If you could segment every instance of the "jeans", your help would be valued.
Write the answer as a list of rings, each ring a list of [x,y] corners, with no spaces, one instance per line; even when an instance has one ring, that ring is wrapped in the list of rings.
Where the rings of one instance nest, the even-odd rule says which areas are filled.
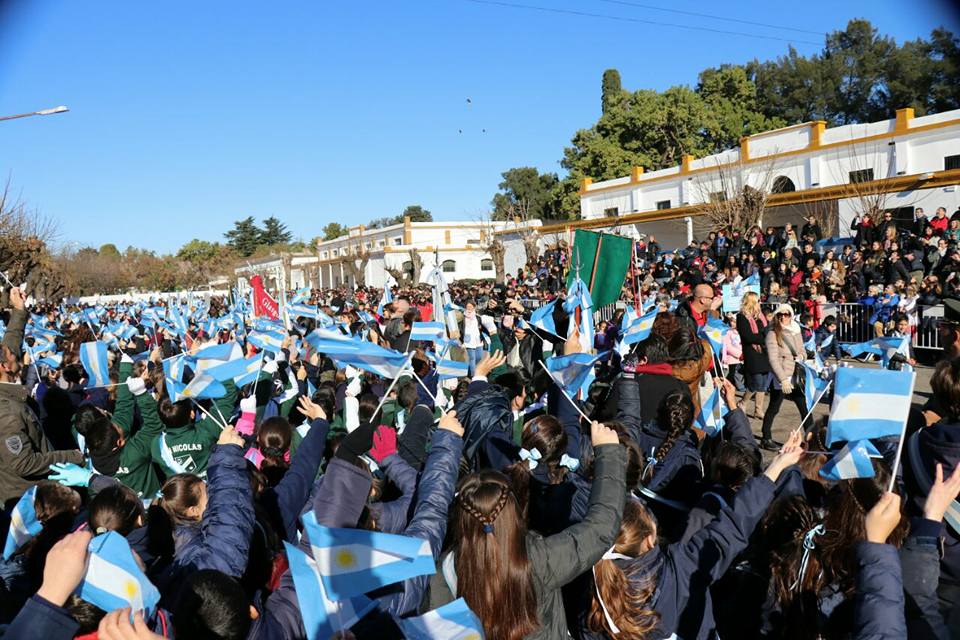
[[[466,348],[468,359],[468,374],[470,378],[473,378],[477,365],[483,356],[484,350],[481,346],[477,348]]]

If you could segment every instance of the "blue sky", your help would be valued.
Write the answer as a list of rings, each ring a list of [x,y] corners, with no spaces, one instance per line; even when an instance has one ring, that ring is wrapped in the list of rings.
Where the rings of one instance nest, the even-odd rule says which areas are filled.
[[[620,69],[626,89],[695,83],[702,68],[784,54],[788,42],[454,0],[408,0],[401,2],[160,2],[0,1],[0,116],[68,104],[70,113],[0,123],[0,171],[29,204],[59,222],[62,241],[96,246],[108,242],[170,252],[193,237],[218,241],[236,218],[278,215],[297,237],[312,238],[330,220],[352,225],[400,212],[407,204],[422,204],[438,219],[475,219],[487,210],[503,170],[526,164],[554,172],[575,129],[592,125],[599,114],[600,75],[608,66]],[[639,3],[823,32],[842,28],[851,17],[865,17],[899,41],[927,35],[938,24],[958,25],[946,1],[894,2],[695,2],[691,0],[635,0]],[[674,14],[597,0],[515,0],[520,4],[820,42],[816,35]],[[818,51],[820,45],[796,44],[803,54]]]

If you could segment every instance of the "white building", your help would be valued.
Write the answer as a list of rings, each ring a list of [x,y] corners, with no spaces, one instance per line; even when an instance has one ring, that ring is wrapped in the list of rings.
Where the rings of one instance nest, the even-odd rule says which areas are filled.
[[[247,285],[247,277],[258,272],[269,289],[276,289],[279,285],[279,278],[286,274],[286,286],[291,289],[307,286],[325,288],[343,286],[356,287],[361,270],[365,286],[382,287],[391,277],[386,269],[395,269],[409,273],[413,267],[413,253],[417,254],[422,262],[421,281],[435,264],[441,265],[448,281],[468,279],[494,279],[496,266],[486,249],[487,233],[502,232],[510,229],[541,226],[539,219],[526,223],[504,222],[412,222],[406,217],[403,223],[384,228],[368,229],[361,225],[349,228],[348,235],[319,243],[312,253],[288,254],[261,259],[234,270],[243,291]]]
[[[720,197],[729,183],[752,186],[769,194],[762,224],[775,226],[788,222],[800,223],[805,215],[821,206],[833,219],[833,235],[850,236],[849,225],[854,216],[865,208],[866,194],[880,194],[869,199],[880,209],[891,212],[901,221],[913,220],[914,210],[920,206],[931,219],[937,207],[945,207],[949,215],[960,206],[960,109],[916,118],[912,109],[899,109],[895,118],[878,122],[827,128],[823,121],[803,123],[743,138],[738,148],[701,158],[684,155],[682,165],[650,172],[636,166],[628,176],[600,182],[584,179],[581,189],[581,220],[544,226],[543,233],[561,235],[575,228],[611,229],[624,234],[654,234],[665,249],[687,244],[693,235],[693,219],[711,198]]]

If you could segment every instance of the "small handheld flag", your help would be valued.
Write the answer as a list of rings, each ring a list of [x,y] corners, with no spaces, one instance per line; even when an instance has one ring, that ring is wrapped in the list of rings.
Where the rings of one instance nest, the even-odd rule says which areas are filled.
[[[302,519],[324,588],[331,599],[342,600],[362,595],[381,587],[423,575],[431,575],[436,572],[432,552],[428,541],[403,536],[356,529],[340,529],[325,527],[317,523],[314,513],[310,510]]]
[[[695,418],[695,425],[701,429],[709,436],[714,436],[721,432],[724,422],[724,416],[728,411],[721,399],[720,389],[715,387],[708,399],[703,404],[699,413]]]
[[[644,341],[649,337],[655,320],[660,310],[655,307],[652,311],[638,318],[629,325],[623,328],[623,336],[622,340],[624,344],[631,345]],[[625,314],[624,319],[628,317]]]
[[[826,444],[831,447],[835,442],[860,440],[901,434],[907,419],[911,405],[915,373],[908,371],[892,371],[883,369],[844,367],[836,371],[834,398],[827,429]]]
[[[399,620],[400,625],[405,637],[409,640],[483,640],[484,636],[482,624],[477,616],[469,608],[462,597],[452,602],[418,617],[403,618]]]
[[[37,517],[35,509],[36,486],[32,486],[24,494],[17,503],[10,515],[10,523],[3,553],[3,561],[7,560],[21,547],[27,542],[39,534],[43,528]]]
[[[435,341],[443,339],[445,335],[446,328],[444,322],[414,322],[410,331],[410,341]]]
[[[724,337],[730,328],[720,320],[713,318],[709,318],[703,326],[698,330],[698,336],[708,340],[717,358],[722,353]]]
[[[295,546],[285,542],[289,566],[306,634],[307,640],[326,640],[341,630],[352,626],[376,605],[363,595],[337,602],[332,600],[326,590],[316,561]]]
[[[88,376],[88,380],[87,387],[102,387],[110,384],[107,356],[107,345],[99,340],[82,344],[80,348],[80,358],[82,365]]]
[[[145,611],[144,617],[150,617],[160,600],[159,592],[137,565],[126,539],[113,530],[92,539],[89,545],[90,554],[86,573],[78,589],[78,597],[106,611],[129,607],[134,611]]]
[[[874,477],[875,471],[871,460],[872,456],[881,456],[877,450],[869,440],[859,440],[846,443],[842,449],[834,454],[823,466],[819,472],[822,477],[829,480],[838,481],[846,479]]]
[[[604,352],[594,356],[589,354],[579,353],[548,358],[546,362],[546,366],[555,382],[559,385],[571,396],[580,391],[593,372],[593,368],[596,363],[606,356],[608,352]]]

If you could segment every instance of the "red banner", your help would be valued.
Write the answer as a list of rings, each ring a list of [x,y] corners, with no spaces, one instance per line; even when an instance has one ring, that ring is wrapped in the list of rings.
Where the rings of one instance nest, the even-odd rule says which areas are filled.
[[[253,313],[255,317],[266,316],[272,319],[279,319],[279,310],[277,301],[272,298],[265,290],[260,276],[256,275],[251,278],[250,282],[254,292],[253,299]]]

